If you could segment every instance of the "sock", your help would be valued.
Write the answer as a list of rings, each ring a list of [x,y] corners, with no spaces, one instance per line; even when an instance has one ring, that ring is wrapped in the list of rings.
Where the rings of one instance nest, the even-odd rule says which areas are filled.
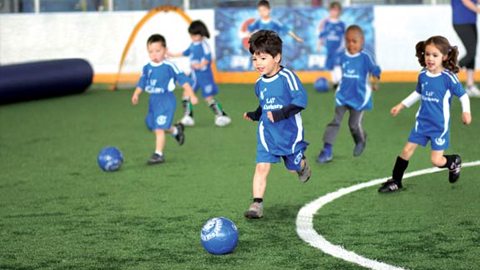
[[[173,130],[171,134],[174,136],[178,135],[178,128],[175,126],[171,127],[173,128]]]
[[[329,143],[324,143],[324,148],[323,148],[327,154],[331,154],[333,149],[333,145]]]
[[[193,106],[191,102],[189,97],[184,97],[182,101],[182,106],[184,110],[184,115],[189,115],[187,116],[193,117]]]
[[[442,166],[438,167],[441,168],[448,168],[449,170],[453,170],[454,168],[453,169],[455,162],[455,156],[453,155],[444,155],[444,156],[446,159],[446,164]]]
[[[210,101],[209,102],[209,107],[211,108],[215,115],[219,116],[223,116],[227,114],[223,111],[221,104],[217,101],[218,100],[213,99]]]
[[[254,202],[258,203],[262,203],[263,202],[263,198],[254,198],[253,201]]]
[[[156,150],[155,153],[161,156],[163,156],[163,152],[161,151]]]
[[[397,156],[397,157],[392,174],[392,179],[395,181],[399,183],[402,181],[404,173],[408,166],[409,161],[407,160],[405,160],[399,156]]]

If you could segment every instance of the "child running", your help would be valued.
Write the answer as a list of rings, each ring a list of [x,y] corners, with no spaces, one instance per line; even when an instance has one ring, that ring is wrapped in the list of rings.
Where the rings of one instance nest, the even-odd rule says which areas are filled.
[[[323,137],[324,145],[317,159],[318,163],[326,163],[333,160],[333,145],[339,130],[341,122],[345,113],[349,110],[349,128],[355,144],[353,152],[354,157],[360,156],[365,149],[367,136],[362,126],[364,111],[371,110],[373,105],[372,98],[372,90],[376,91],[378,89],[377,80],[379,80],[381,71],[379,67],[368,53],[363,50],[364,42],[364,34],[362,29],[357,25],[352,25],[347,28],[345,36],[345,41],[346,51],[341,55],[342,77],[335,97],[336,103],[335,114],[334,118],[327,126]],[[375,81],[371,87],[368,78],[369,80],[369,74],[373,76]]]
[[[431,160],[433,165],[442,168],[449,168],[449,182],[454,183],[459,179],[462,161],[460,156],[456,154],[450,155],[444,155],[444,151],[448,149],[450,130],[450,107],[452,94],[459,97],[463,109],[462,120],[465,125],[471,124],[470,104],[468,96],[463,88],[456,75],[459,70],[457,63],[458,51],[457,47],[452,47],[447,39],[441,36],[434,36],[416,44],[416,57],[423,68],[418,77],[416,89],[405,99],[391,109],[391,114],[396,117],[403,109],[411,106],[421,99],[421,104],[417,113],[415,125],[401,154],[397,157],[392,174],[392,178],[382,184],[378,191],[382,193],[394,192],[402,189],[402,178],[412,156],[418,145],[425,146],[430,140],[431,146]]]
[[[218,93],[218,88],[214,80],[211,68],[212,57],[210,47],[205,39],[210,38],[209,32],[205,24],[201,21],[197,20],[192,22],[188,29],[192,42],[190,46],[182,53],[169,53],[169,55],[174,57],[183,56],[188,56],[190,60],[192,72],[190,73],[193,80],[193,88],[196,93],[201,87],[202,91],[202,96],[215,115],[214,123],[218,126],[222,127],[231,123],[231,119],[224,111],[220,103],[215,97]],[[194,126],[195,122],[193,116],[193,107],[188,96],[183,99],[182,103],[184,111],[184,115],[180,122],[186,126]]]
[[[172,126],[176,105],[176,99],[173,93],[176,80],[184,89],[183,97],[188,97],[195,105],[198,101],[189,83],[189,79],[172,63],[165,60],[167,50],[165,38],[161,35],[155,34],[148,38],[147,43],[148,54],[151,61],[143,67],[143,71],[136,88],[132,96],[131,101],[133,105],[137,105],[139,101],[139,97],[142,92],[146,92],[150,94],[148,112],[145,120],[148,128],[155,133],[156,139],[156,146],[155,151],[146,164],[152,165],[165,162],[163,150],[165,145],[165,133],[171,133],[181,146],[184,142],[184,128],[182,124],[176,124]]]
[[[282,54],[282,41],[276,32],[269,30],[259,30],[253,34],[249,40],[249,50],[252,55],[253,66],[262,75],[257,81],[255,87],[255,93],[259,100],[259,107],[254,111],[244,113],[244,119],[252,121],[259,121],[257,133],[257,142],[256,167],[253,179],[253,202],[245,213],[245,217],[249,219],[255,219],[263,217],[263,199],[267,182],[267,177],[270,171],[271,163],[278,163],[282,158],[287,169],[298,174],[300,182],[304,183],[308,181],[311,175],[311,171],[304,154],[308,144],[304,139],[304,132],[302,124],[302,118],[300,112],[307,107],[307,94],[297,76],[290,70],[280,65]]]

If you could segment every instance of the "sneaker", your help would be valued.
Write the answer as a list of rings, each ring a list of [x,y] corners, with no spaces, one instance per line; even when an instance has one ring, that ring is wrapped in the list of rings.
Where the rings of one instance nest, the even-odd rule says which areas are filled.
[[[229,125],[231,122],[231,118],[229,116],[225,115],[218,116],[218,114],[215,118],[214,122],[216,126],[223,127]]]
[[[244,215],[247,219],[258,219],[263,217],[263,203],[261,203],[255,202],[251,204],[248,210],[248,211],[245,212]]]
[[[184,125],[185,126],[193,126],[195,125],[195,121],[194,121],[193,117],[189,116],[190,115],[185,115],[180,121],[180,123]]]
[[[480,91],[477,87],[476,85],[472,85],[467,87],[466,86],[466,91],[468,96],[471,97],[480,97]]]
[[[461,162],[461,157],[458,155],[454,155],[455,159],[454,163],[452,165],[450,169],[449,167],[449,181],[450,183],[454,183],[458,180],[460,176],[461,166],[462,160]]]
[[[311,169],[308,164],[307,160],[304,156],[303,158],[304,162],[304,166],[303,167],[300,171],[297,171],[298,177],[300,182],[305,183],[310,179],[311,175]]]
[[[327,163],[333,160],[333,155],[330,151],[330,153],[326,152],[328,151],[322,150],[319,155],[317,159],[317,162],[320,163]]]
[[[179,145],[183,145],[184,143],[185,138],[184,129],[184,125],[182,123],[178,123],[174,125],[177,129],[177,135],[174,136],[174,137],[177,141]]]
[[[155,152],[147,162],[148,165],[151,165],[163,163],[165,162],[164,156],[162,155],[160,155],[156,153]]]
[[[383,193],[389,193],[397,191],[400,191],[403,187],[401,183],[402,182],[397,182],[392,179],[390,179],[383,183],[382,185],[378,190],[378,192]]]
[[[353,156],[356,157],[360,156],[363,152],[366,146],[367,135],[365,133],[365,140],[362,142],[360,142],[356,143],[353,152]]]

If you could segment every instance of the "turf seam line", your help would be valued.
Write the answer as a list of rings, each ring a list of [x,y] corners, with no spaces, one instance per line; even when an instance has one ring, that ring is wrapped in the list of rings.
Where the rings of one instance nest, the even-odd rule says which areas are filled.
[[[310,245],[321,250],[325,253],[335,257],[370,269],[379,270],[405,270],[406,268],[391,265],[372,259],[366,258],[351,251],[346,250],[342,246],[333,244],[327,240],[321,235],[317,233],[313,227],[313,217],[323,206],[341,197],[359,190],[380,184],[386,181],[390,177],[385,177],[383,178],[375,179],[344,188],[341,188],[335,191],[322,196],[313,201],[303,206],[298,212],[296,220],[296,230],[299,237]],[[435,167],[411,172],[405,174],[404,179],[427,174],[435,173],[447,169],[440,169]],[[471,167],[480,165],[480,160],[478,160],[462,164],[462,167]]]

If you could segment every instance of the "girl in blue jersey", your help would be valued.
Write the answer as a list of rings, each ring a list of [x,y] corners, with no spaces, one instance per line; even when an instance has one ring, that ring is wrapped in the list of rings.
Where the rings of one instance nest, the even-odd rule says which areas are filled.
[[[249,49],[252,55],[253,66],[262,75],[257,81],[255,87],[255,93],[259,100],[259,107],[254,111],[244,113],[244,119],[252,121],[259,121],[257,133],[257,144],[256,167],[253,179],[253,202],[245,213],[245,218],[261,218],[263,214],[263,197],[266,189],[267,179],[272,163],[278,163],[282,158],[287,169],[298,174],[299,180],[304,183],[308,181],[311,175],[311,171],[308,165],[304,153],[307,147],[308,143],[304,141],[304,133],[300,111],[306,108],[307,102],[307,94],[297,76],[290,70],[281,66],[282,41],[276,32],[268,30],[260,30],[253,34],[249,41]]]
[[[322,46],[325,46],[327,53],[324,69],[331,71],[331,77],[334,89],[336,89],[341,78],[340,55],[344,48],[343,42],[345,30],[345,23],[339,19],[341,14],[342,8],[341,4],[338,2],[331,2],[329,6],[329,17],[320,23],[320,30],[318,44],[318,49],[320,50]]]
[[[416,44],[416,56],[423,69],[420,73],[415,91],[400,103],[391,109],[391,114],[396,117],[404,108],[409,107],[421,99],[421,104],[417,113],[415,125],[401,154],[397,157],[392,174],[392,178],[382,184],[378,191],[384,193],[394,192],[399,190],[403,187],[402,182],[403,175],[408,165],[410,159],[414,153],[418,145],[425,146],[430,140],[431,146],[431,160],[433,165],[442,168],[447,168],[449,172],[449,183],[455,183],[460,176],[461,160],[460,155],[444,155],[444,151],[448,149],[450,130],[450,110],[451,98],[454,94],[460,99],[463,111],[462,116],[463,123],[467,125],[471,123],[470,105],[468,96],[463,88],[456,75],[459,70],[457,63],[458,52],[457,47],[450,46],[448,40],[441,36],[434,36]]]
[[[170,53],[170,56],[185,56],[189,57],[192,71],[191,76],[193,80],[193,88],[195,92],[201,89],[202,91],[202,96],[215,114],[215,124],[222,127],[231,123],[231,118],[226,114],[218,100],[214,96],[218,94],[218,88],[214,80],[211,68],[212,57],[210,47],[205,39],[210,37],[209,31],[204,23],[198,20],[192,22],[189,27],[188,30],[192,40],[191,45],[182,53]],[[193,116],[193,108],[191,103],[187,96],[182,102],[184,110],[184,116],[180,122],[186,126],[193,126],[195,122]]]
[[[351,25],[346,29],[345,40],[346,50],[341,56],[342,73],[342,78],[335,97],[336,105],[334,118],[327,126],[323,137],[324,145],[316,161],[320,163],[326,163],[332,161],[333,157],[333,144],[339,131],[341,122],[345,113],[349,111],[349,118],[348,122],[350,131],[355,142],[355,146],[353,152],[353,156],[360,156],[365,148],[367,137],[362,124],[364,111],[372,109],[372,91],[379,89],[376,81],[370,86],[369,78],[370,74],[375,80],[378,80],[381,72],[380,68],[369,54],[363,50],[364,40],[363,30],[358,25]]]
[[[147,43],[148,54],[151,61],[143,67],[143,71],[136,88],[132,96],[131,101],[133,105],[137,105],[139,101],[139,97],[142,92],[146,92],[150,94],[148,112],[145,120],[148,128],[155,133],[156,139],[156,146],[155,151],[152,156],[147,162],[149,165],[162,163],[165,161],[163,151],[165,144],[165,133],[171,133],[181,146],[184,142],[184,138],[183,125],[179,124],[172,125],[173,120],[176,107],[176,99],[173,93],[176,81],[184,87],[184,97],[188,97],[195,105],[198,101],[189,83],[189,79],[172,63],[164,59],[167,51],[165,38],[157,33],[148,38]]]

